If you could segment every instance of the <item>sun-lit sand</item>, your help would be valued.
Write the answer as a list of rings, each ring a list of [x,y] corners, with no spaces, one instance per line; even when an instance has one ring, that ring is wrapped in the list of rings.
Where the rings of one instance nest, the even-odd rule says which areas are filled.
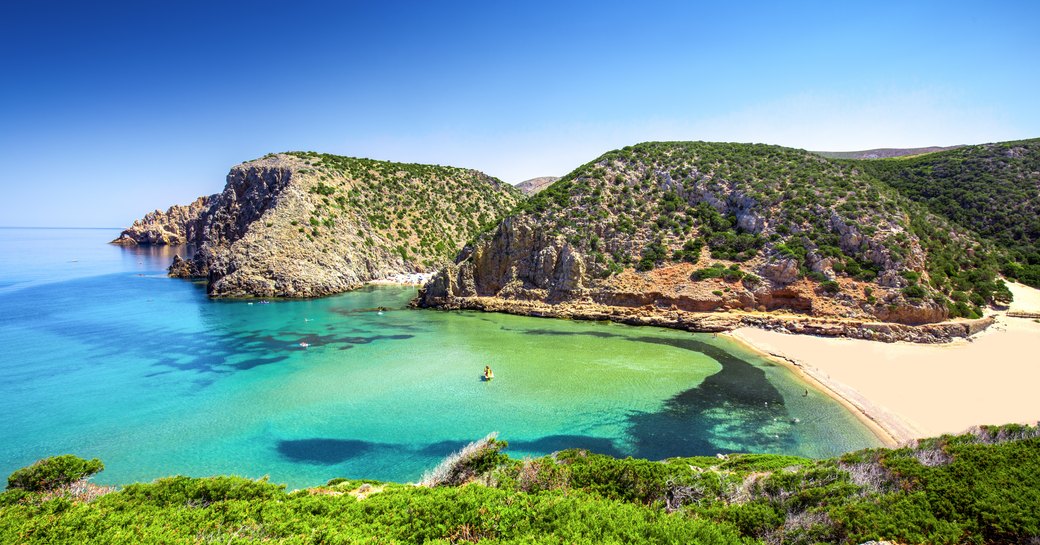
[[[803,372],[864,413],[897,441],[959,432],[979,424],[1036,423],[1040,418],[1040,324],[1029,318],[1013,318],[999,312],[994,326],[970,339],[945,345],[891,344],[869,341],[784,334],[752,328],[741,328],[731,333],[734,337],[759,350],[794,364]],[[1040,312],[1040,290],[1009,283],[1015,298],[1010,311]]]

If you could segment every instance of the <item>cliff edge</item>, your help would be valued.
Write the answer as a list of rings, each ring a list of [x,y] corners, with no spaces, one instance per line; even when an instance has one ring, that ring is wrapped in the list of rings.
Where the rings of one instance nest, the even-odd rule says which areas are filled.
[[[405,272],[426,272],[446,265],[467,241],[500,218],[522,198],[512,186],[477,171],[448,167],[396,163],[305,152],[273,154],[232,167],[223,192],[208,199],[208,205],[186,231],[185,242],[196,244],[197,252],[187,260],[176,258],[170,268],[170,276],[207,279],[207,292],[213,297],[316,297],[350,290],[367,281]]]
[[[173,205],[166,211],[156,210],[147,214],[141,219],[135,220],[132,226],[122,231],[119,237],[110,243],[127,246],[142,245],[181,245],[198,238],[208,219],[208,214],[217,196],[212,195],[207,197],[200,197],[188,205]]]

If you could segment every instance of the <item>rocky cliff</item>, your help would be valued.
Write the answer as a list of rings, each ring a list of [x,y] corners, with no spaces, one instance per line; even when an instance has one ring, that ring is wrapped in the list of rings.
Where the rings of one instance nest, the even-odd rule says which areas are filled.
[[[559,177],[553,177],[540,177],[531,179],[518,183],[515,187],[521,191],[525,196],[531,196],[540,192],[556,181],[560,179]]]
[[[217,195],[200,197],[188,205],[173,205],[165,212],[156,210],[135,221],[132,226],[122,232],[112,243],[122,245],[179,245],[198,238],[207,222],[210,209]]]
[[[690,142],[643,144],[612,152],[580,168],[521,205],[517,212],[463,251],[454,264],[437,275],[421,292],[419,304],[432,307],[473,308],[472,300],[492,298],[500,302],[597,305],[614,308],[646,308],[680,312],[735,311],[788,311],[818,317],[917,324],[937,322],[949,318],[951,291],[975,288],[967,279],[944,291],[932,285],[928,264],[935,256],[962,255],[986,282],[993,282],[991,252],[976,239],[923,210],[853,165],[836,163],[804,151],[773,146]]]
[[[314,297],[345,291],[371,280],[399,273],[428,271],[448,264],[467,240],[494,223],[521,199],[519,192],[507,184],[477,171],[456,168],[386,162],[304,152],[275,154],[231,168],[224,191],[210,199],[208,208],[199,215],[201,225],[189,231],[187,241],[197,245],[198,251],[188,260],[176,259],[169,270],[172,276],[207,279],[208,293],[216,297]]]

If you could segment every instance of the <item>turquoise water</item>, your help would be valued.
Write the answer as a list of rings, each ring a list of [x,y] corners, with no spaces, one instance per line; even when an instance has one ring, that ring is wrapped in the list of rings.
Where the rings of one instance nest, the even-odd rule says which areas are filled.
[[[126,249],[105,244],[119,231],[0,229],[0,414],[4,415],[0,476],[45,456],[68,452],[103,459],[107,468],[95,481],[118,484],[176,474],[265,476],[294,488],[318,484],[337,476],[413,481],[446,454],[492,431],[500,432],[513,456],[538,455],[569,447],[585,447],[597,452],[650,458],[741,451],[827,456],[880,443],[852,414],[787,371],[721,338],[662,329],[465,312],[407,310],[414,288],[374,287],[325,299],[263,303],[209,301],[201,284],[166,278],[163,271],[177,249]],[[497,378],[488,384],[479,380],[484,364],[492,365]]]

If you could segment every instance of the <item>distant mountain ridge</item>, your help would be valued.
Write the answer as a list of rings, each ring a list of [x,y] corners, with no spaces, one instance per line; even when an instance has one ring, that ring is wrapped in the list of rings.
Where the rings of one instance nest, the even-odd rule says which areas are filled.
[[[835,159],[878,159],[902,157],[932,153],[956,149],[962,147],[960,144],[955,146],[941,147],[936,146],[916,148],[882,148],[859,151],[836,152],[826,151],[813,151],[812,153],[828,158]]]

